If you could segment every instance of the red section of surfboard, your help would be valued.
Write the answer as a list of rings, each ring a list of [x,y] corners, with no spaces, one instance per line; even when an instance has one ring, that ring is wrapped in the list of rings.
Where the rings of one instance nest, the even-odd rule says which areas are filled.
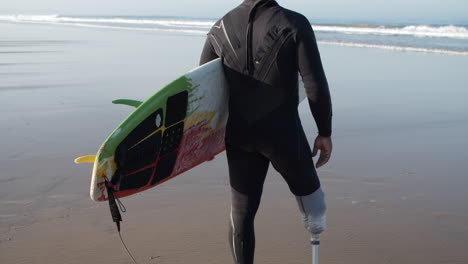
[[[188,129],[187,130],[182,139],[177,160],[174,168],[173,175],[177,175],[185,171],[194,167],[202,162],[210,159],[217,154],[224,150],[224,142],[225,128],[219,129],[212,132],[208,125],[208,121],[203,121]]]
[[[116,192],[115,195],[119,198],[131,195],[148,189],[156,186],[175,177],[208,160],[225,150],[224,140],[225,132],[225,127],[216,130],[212,130],[209,125],[209,120],[204,120],[185,130],[180,144],[177,150],[179,153],[171,175],[163,180],[154,185],[151,185],[152,177],[146,186],[136,189],[125,190]],[[101,194],[97,201],[103,201],[107,200],[105,193],[106,192],[105,183],[103,182],[98,184]],[[150,167],[157,167],[159,158],[156,162],[142,169],[146,169]]]

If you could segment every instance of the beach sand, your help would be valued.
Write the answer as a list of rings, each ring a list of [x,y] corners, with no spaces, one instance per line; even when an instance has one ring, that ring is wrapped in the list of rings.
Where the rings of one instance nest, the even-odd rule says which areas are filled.
[[[72,160],[80,155],[94,154],[105,138],[131,110],[127,107],[112,105],[111,101],[118,98],[145,99],[176,77],[196,66],[205,37],[152,32],[80,28],[55,25],[0,24],[0,74],[0,260],[1,264],[38,263],[131,263],[120,242],[106,203],[94,203],[89,197],[90,165],[75,165]],[[328,230],[322,235],[321,264],[396,263],[468,263],[468,176],[468,74],[468,57],[341,47],[322,45],[320,49],[332,92],[334,108],[334,152],[331,161],[319,171],[328,206]],[[213,160],[141,194],[122,199],[128,211],[123,214],[122,236],[139,263],[217,263],[232,263],[227,238],[230,192],[225,154],[221,153]],[[294,199],[280,175],[270,168],[256,222],[257,246],[255,263],[311,263],[311,248]],[[300,104],[300,112],[309,141],[313,140],[316,130],[307,104]]]

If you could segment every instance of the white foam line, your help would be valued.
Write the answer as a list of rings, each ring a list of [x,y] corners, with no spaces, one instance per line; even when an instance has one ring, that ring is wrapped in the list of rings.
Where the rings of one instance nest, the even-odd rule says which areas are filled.
[[[177,27],[189,27],[204,28],[209,29],[215,23],[213,22],[186,21],[168,20],[138,20],[114,18],[110,19],[92,19],[72,18],[64,17],[62,18],[60,17],[56,20],[59,22],[68,22],[91,23],[107,23],[126,24],[130,24],[153,25],[157,25]]]
[[[87,18],[65,17],[61,17],[57,15],[34,16],[22,15],[9,15],[7,16],[0,16],[0,20],[6,21],[17,22],[32,22],[47,23],[73,22],[80,23],[103,23],[126,24],[155,25],[171,26],[176,27],[189,27],[204,28],[209,29],[216,21],[191,21],[181,20],[159,19],[136,19],[114,18]]]
[[[438,49],[417,48],[415,47],[392,46],[384,45],[368,44],[354,43],[342,42],[322,41],[317,42],[320,44],[329,45],[333,45],[349,47],[368,48],[382,49],[387,50],[398,51],[413,52],[432,53],[452,55],[457,55],[468,56],[468,52],[462,51],[454,51]]]
[[[336,32],[348,34],[362,34],[391,35],[405,35],[419,37],[443,37],[447,38],[468,39],[468,29],[451,25],[447,26],[434,27],[426,26],[407,26],[400,28],[391,28],[383,26],[377,27],[372,27],[344,26],[332,26],[314,25],[313,27],[316,31],[329,32]]]
[[[204,30],[198,30],[178,29],[171,29],[153,28],[131,27],[108,26],[106,25],[96,25],[83,23],[79,23],[57,22],[53,22],[53,23],[45,21],[43,22],[36,22],[38,21],[30,22],[26,21],[22,21],[18,23],[39,24],[49,24],[60,25],[71,26],[91,28],[113,29],[139,31],[158,31],[163,32],[182,33],[186,33],[200,35],[208,33]]]
[[[205,34],[208,32],[200,30],[174,29],[170,29],[150,28],[128,27],[111,26],[97,25],[88,24],[76,23],[57,23],[55,24],[74,26],[82,27],[95,28],[113,29],[128,30],[149,31],[154,31],[171,32],[175,33],[182,32],[180,33],[200,34]]]

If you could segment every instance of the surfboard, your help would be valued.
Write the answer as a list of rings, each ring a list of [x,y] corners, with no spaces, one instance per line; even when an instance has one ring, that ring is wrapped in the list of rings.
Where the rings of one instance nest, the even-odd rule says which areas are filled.
[[[90,193],[91,199],[95,201],[105,201],[110,199],[106,188],[112,188],[114,197],[120,198],[140,192],[156,186],[214,157],[225,149],[224,142],[225,129],[228,115],[228,87],[224,76],[222,63],[220,59],[216,59],[183,75],[158,91],[144,102],[124,99],[112,101],[113,103],[137,107],[109,136],[100,147],[96,155],[84,156],[76,159],[75,163],[94,163],[91,180]],[[306,97],[302,87],[299,92],[301,101]]]
[[[157,92],[144,102],[132,100],[117,100],[113,103],[128,105],[136,108],[109,136],[101,146],[95,156],[86,156],[75,159],[76,163],[93,162],[94,166],[91,178],[90,195],[93,201],[106,201],[108,197],[106,186],[112,186],[115,196],[119,198],[134,194],[156,186],[213,157],[224,150],[224,135],[228,112],[227,105],[228,96],[221,61],[218,59],[195,69],[178,78]]]

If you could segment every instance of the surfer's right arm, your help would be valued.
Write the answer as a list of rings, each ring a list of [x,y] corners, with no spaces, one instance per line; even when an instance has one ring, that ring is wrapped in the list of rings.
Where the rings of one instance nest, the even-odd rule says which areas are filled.
[[[331,135],[332,131],[332,107],[330,94],[327,80],[324,71],[314,33],[310,23],[304,16],[299,24],[296,42],[297,40],[297,58],[299,70],[303,80],[306,93],[311,111],[317,126],[319,134],[315,140],[313,154],[316,155],[318,150],[320,150],[320,156],[316,166],[317,168],[327,163],[331,155],[332,149]]]

